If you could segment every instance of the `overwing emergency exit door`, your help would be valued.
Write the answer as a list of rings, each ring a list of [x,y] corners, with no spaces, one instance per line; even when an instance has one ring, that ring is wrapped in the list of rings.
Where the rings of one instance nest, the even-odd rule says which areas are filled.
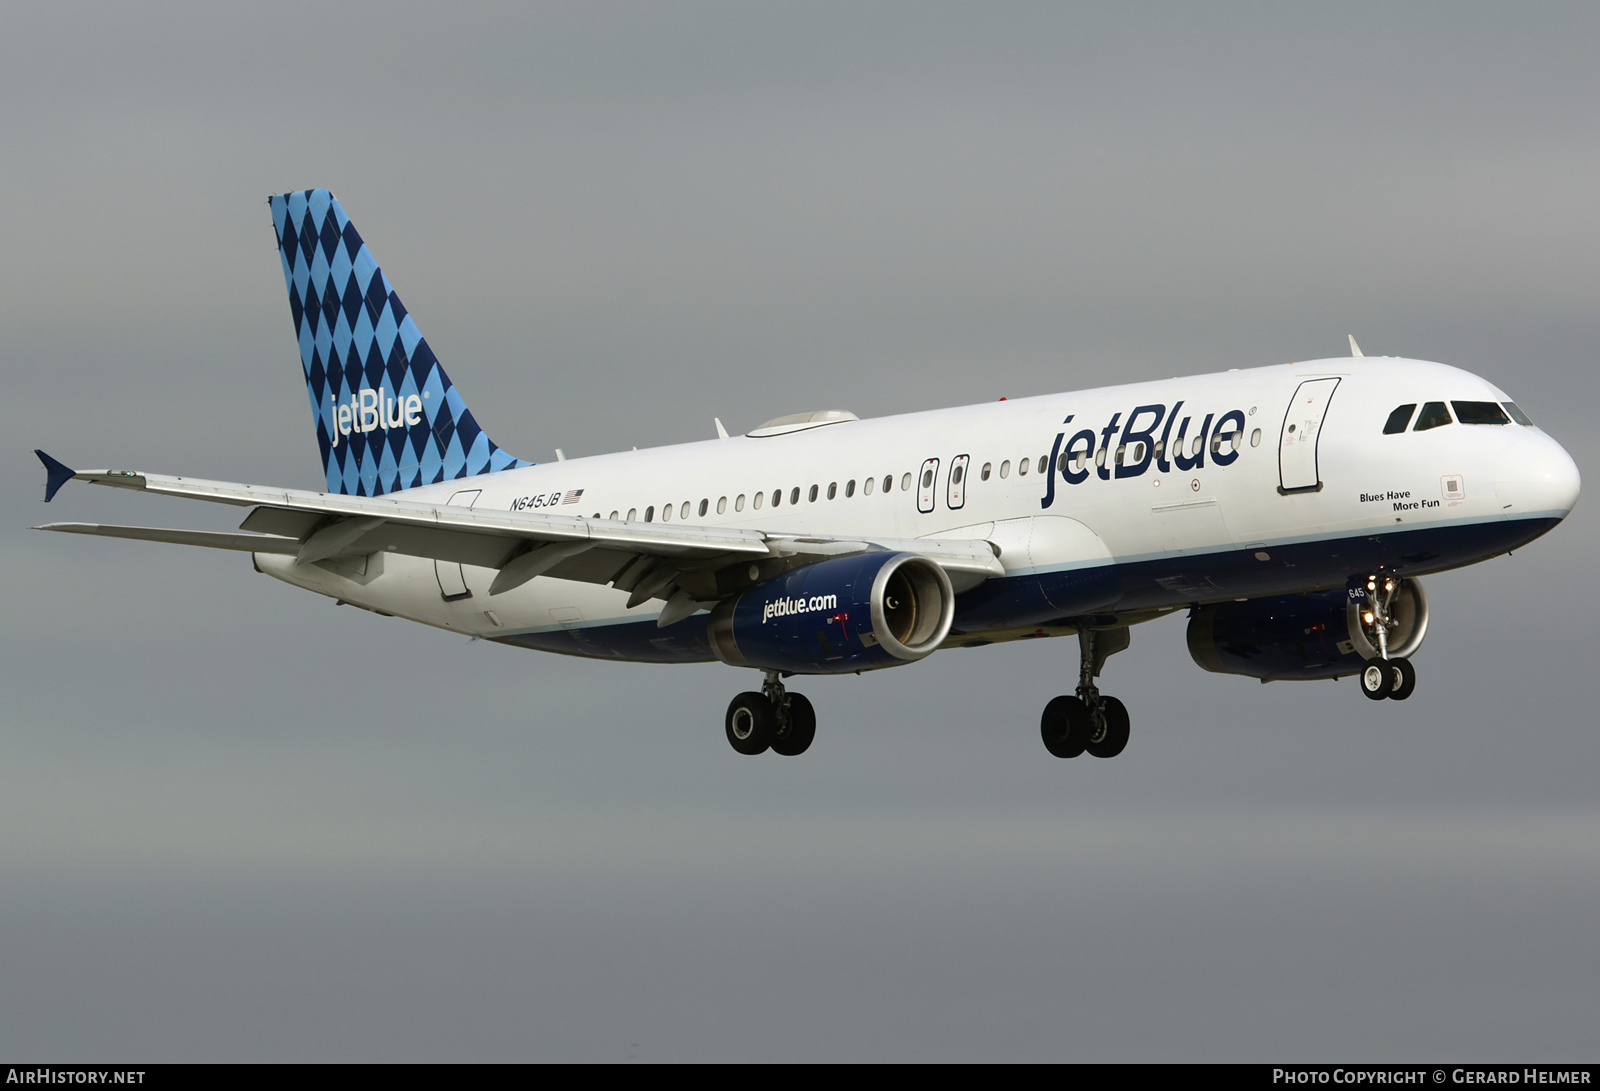
[[[966,476],[969,468],[970,456],[963,453],[952,460],[947,483],[947,507],[952,510],[958,510],[964,507]]]
[[[918,486],[918,511],[925,514],[934,511],[939,463],[939,458],[927,458],[919,471]]]
[[[1279,491],[1286,494],[1295,492],[1320,490],[1322,486],[1318,462],[1318,443],[1323,422],[1339,378],[1330,377],[1304,381],[1298,386],[1286,412],[1281,431],[1279,447],[1280,481]]]

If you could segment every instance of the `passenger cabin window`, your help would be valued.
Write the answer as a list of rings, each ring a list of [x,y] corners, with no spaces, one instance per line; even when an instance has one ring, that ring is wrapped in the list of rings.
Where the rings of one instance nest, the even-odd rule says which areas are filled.
[[[1530,427],[1534,426],[1532,420],[1513,402],[1507,402],[1502,405],[1510,416],[1517,424]]]
[[[1443,402],[1429,402],[1424,405],[1418,416],[1414,431],[1423,431],[1452,423],[1452,419]]]
[[[982,481],[987,481],[990,479],[992,471],[992,463],[985,463],[982,468],[980,476]]]
[[[1406,429],[1416,408],[1417,403],[1409,403],[1397,407],[1389,416],[1383,429],[1384,435],[1403,433]]]
[[[1486,401],[1451,401],[1456,417],[1460,423],[1472,425],[1505,425],[1510,423],[1510,419],[1497,403]]]

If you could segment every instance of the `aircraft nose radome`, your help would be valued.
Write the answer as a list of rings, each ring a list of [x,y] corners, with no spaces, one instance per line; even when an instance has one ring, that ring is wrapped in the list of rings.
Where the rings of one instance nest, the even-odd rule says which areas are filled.
[[[1580,489],[1579,470],[1569,454],[1555,440],[1543,435],[1530,435],[1518,440],[1499,455],[1496,464],[1496,491],[1506,515],[1553,513],[1564,517],[1576,503]]]

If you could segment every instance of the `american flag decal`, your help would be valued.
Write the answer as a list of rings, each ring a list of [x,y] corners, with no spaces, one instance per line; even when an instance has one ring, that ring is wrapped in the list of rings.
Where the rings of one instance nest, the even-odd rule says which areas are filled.
[[[563,496],[561,503],[564,505],[576,503],[582,497],[584,489],[568,490]]]

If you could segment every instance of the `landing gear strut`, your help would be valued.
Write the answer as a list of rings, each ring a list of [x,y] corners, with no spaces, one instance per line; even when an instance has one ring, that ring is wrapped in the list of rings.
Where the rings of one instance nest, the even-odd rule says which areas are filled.
[[[1057,696],[1046,707],[1041,718],[1041,737],[1048,751],[1058,758],[1072,758],[1086,752],[1096,757],[1109,758],[1121,753],[1129,740],[1130,722],[1125,706],[1118,698],[1101,695],[1094,681],[1109,656],[1128,647],[1130,640],[1128,628],[1122,627],[1096,631],[1080,628],[1080,681],[1074,696]]]
[[[1391,658],[1389,653],[1390,635],[1399,625],[1393,609],[1401,581],[1395,577],[1371,576],[1365,581],[1366,605],[1360,609],[1359,619],[1363,634],[1379,654],[1368,660],[1359,677],[1364,695],[1371,700],[1405,700],[1411,696],[1416,686],[1416,671],[1407,658]]]
[[[728,741],[739,754],[756,755],[769,749],[783,756],[797,756],[809,748],[815,736],[816,716],[811,702],[801,694],[787,692],[776,670],[767,670],[761,692],[750,691],[738,694],[728,706],[725,723]]]

